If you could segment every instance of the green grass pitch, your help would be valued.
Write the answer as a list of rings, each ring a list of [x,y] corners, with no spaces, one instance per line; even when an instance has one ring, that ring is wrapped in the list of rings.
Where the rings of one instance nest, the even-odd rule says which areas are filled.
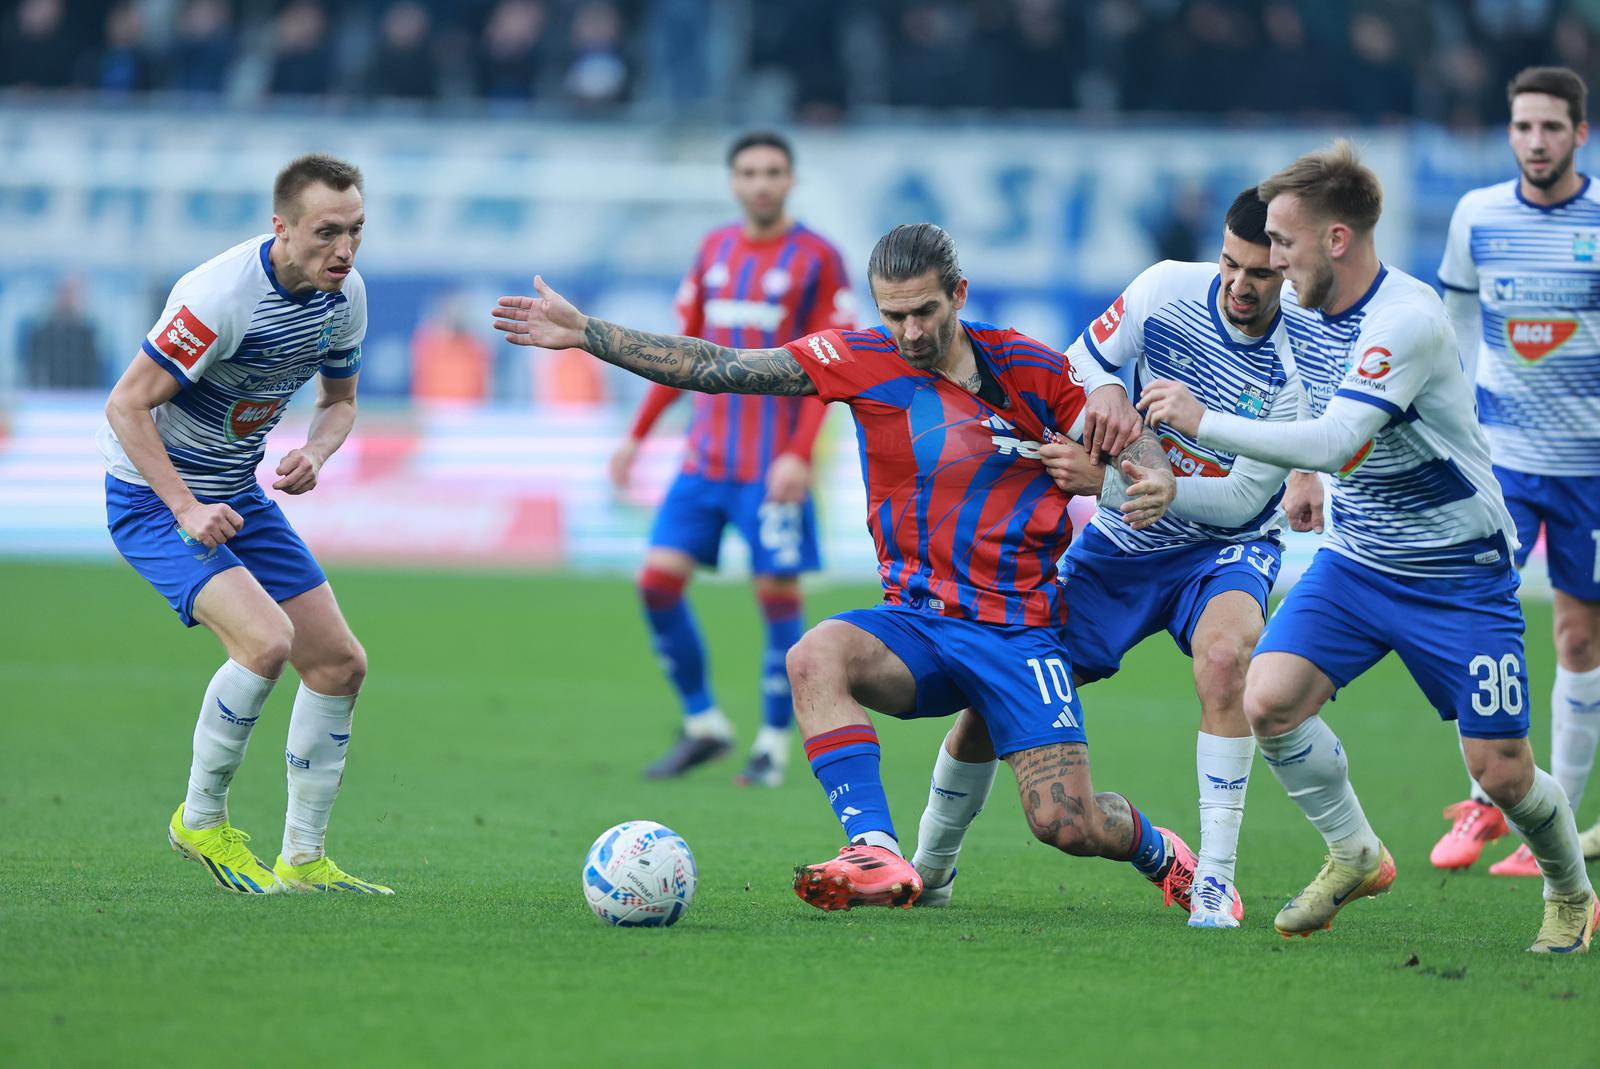
[[[970,839],[952,909],[819,914],[791,895],[791,867],[835,852],[839,830],[797,750],[788,783],[773,792],[733,788],[735,760],[672,784],[644,783],[637,771],[669,742],[675,707],[648,651],[626,580],[335,570],[335,586],[372,662],[329,844],[347,869],[397,887],[398,896],[235,898],[167,849],[163,825],[182,796],[195,704],[220,655],[204,632],[184,633],[159,599],[123,566],[0,565],[0,1065],[789,1065],[975,1065],[1027,1057],[1078,1065],[1600,1065],[1600,955],[1551,961],[1524,954],[1541,916],[1538,883],[1487,877],[1506,841],[1464,876],[1433,872],[1426,855],[1464,784],[1453,729],[1439,723],[1393,658],[1347,690],[1328,715],[1350,751],[1355,784],[1400,867],[1394,893],[1350,907],[1332,933],[1286,943],[1270,930],[1273,911],[1318,868],[1322,845],[1259,760],[1250,790],[1239,876],[1248,912],[1241,932],[1190,931],[1126,865],[1058,855],[1030,839],[1006,771]],[[1194,836],[1194,706],[1188,663],[1161,637],[1134,653],[1120,676],[1084,694],[1098,787],[1125,792],[1157,821]],[[590,916],[579,891],[579,862],[602,828],[635,816],[664,822],[688,838],[702,873],[694,908],[671,930],[612,930]],[[747,586],[703,583],[695,588],[721,702],[749,738],[757,718],[757,617]],[[233,792],[232,815],[274,857],[284,812],[281,748],[293,683],[275,693]],[[902,835],[912,839],[941,723],[880,720],[885,778]],[[1529,606],[1535,753],[1548,757],[1549,609]],[[814,589],[809,618],[874,601],[867,586]]]

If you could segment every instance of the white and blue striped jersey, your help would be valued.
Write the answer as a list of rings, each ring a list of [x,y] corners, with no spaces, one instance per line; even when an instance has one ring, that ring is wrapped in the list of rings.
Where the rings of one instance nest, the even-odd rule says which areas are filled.
[[[1207,409],[1268,421],[1294,421],[1299,403],[1298,382],[1280,312],[1262,338],[1251,337],[1230,324],[1220,311],[1221,276],[1216,264],[1163,261],[1142,272],[1104,314],[1094,321],[1068,350],[1068,358],[1087,391],[1114,380],[1116,370],[1134,364],[1134,399],[1146,383],[1160,378],[1182,382]],[[1147,529],[1134,530],[1118,509],[1101,507],[1090,522],[1124,552],[1146,552],[1207,541],[1234,542],[1276,537],[1282,526],[1282,474],[1274,476],[1279,486],[1259,513],[1238,526],[1218,526],[1180,517],[1176,508]],[[1164,423],[1155,431],[1178,479],[1226,477],[1235,465],[1235,454],[1208,448]]]
[[[1496,464],[1533,475],[1600,476],[1600,193],[1586,177],[1578,195],[1562,203],[1544,207],[1523,200],[1518,179],[1467,192],[1453,213],[1438,280],[1446,287],[1476,295],[1481,305],[1481,335],[1476,377],[1478,409]]]
[[[331,378],[348,378],[359,373],[367,317],[364,282],[353,269],[339,292],[288,293],[278,282],[269,259],[272,234],[244,241],[184,275],[173,288],[158,324],[147,336],[141,350],[180,382],[181,392],[151,413],[177,473],[198,497],[227,497],[253,488],[267,435],[280,419],[292,394],[318,373]],[[103,423],[96,437],[109,474],[139,486],[147,483],[123,449],[109,423]]]
[[[1321,417],[1335,398],[1360,402],[1388,415],[1388,421],[1337,470],[1331,494],[1331,524],[1326,546],[1348,557],[1386,572],[1424,577],[1479,573],[1487,567],[1508,567],[1516,545],[1515,531],[1492,470],[1487,441],[1474,416],[1471,388],[1461,367],[1455,336],[1439,296],[1426,284],[1394,268],[1382,267],[1368,292],[1345,312],[1332,316],[1297,304],[1292,284],[1285,283],[1281,307],[1311,419]]]

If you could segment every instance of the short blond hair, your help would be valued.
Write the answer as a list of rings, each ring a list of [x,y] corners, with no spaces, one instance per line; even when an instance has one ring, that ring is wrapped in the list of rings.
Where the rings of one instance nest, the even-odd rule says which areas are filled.
[[[1350,141],[1340,138],[1329,148],[1304,155],[1260,184],[1257,192],[1262,202],[1269,202],[1276,196],[1287,194],[1296,196],[1309,212],[1324,220],[1342,222],[1359,232],[1369,232],[1376,226],[1382,210],[1382,189],[1376,174],[1361,162],[1359,155]]]

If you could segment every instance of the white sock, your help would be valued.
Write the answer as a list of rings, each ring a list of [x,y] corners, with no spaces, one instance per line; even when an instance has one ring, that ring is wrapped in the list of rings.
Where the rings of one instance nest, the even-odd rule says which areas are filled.
[[[862,845],[882,847],[888,849],[898,856],[903,857],[903,853],[897,840],[886,832],[873,830],[865,832],[853,839],[851,843],[858,843]]]
[[[216,827],[227,822],[227,797],[229,785],[244,757],[251,733],[276,680],[260,677],[230,658],[217,671],[207,687],[193,737],[193,754],[182,825],[192,830]]]
[[[282,855],[290,865],[304,864],[323,856],[331,809],[341,784],[357,695],[329,696],[313,692],[302,683],[297,691],[290,722],[286,752],[288,799]]]
[[[951,871],[955,868],[966,832],[983,808],[991,792],[999,762],[995,760],[972,763],[960,761],[949,755],[941,740],[931,779],[928,801],[919,824],[917,846],[912,863],[925,871],[927,882],[933,886],[941,886],[949,880]]]
[[[712,707],[698,713],[687,715],[683,721],[683,729],[686,735],[692,738],[718,738],[731,739],[734,733],[732,724],[718,708]]]
[[[1230,885],[1234,882],[1238,841],[1243,818],[1249,775],[1255,752],[1255,740],[1250,736],[1239,738],[1212,735],[1202,731],[1197,734],[1196,758],[1201,836],[1198,863],[1199,870],[1226,880]]]
[[[1367,820],[1348,778],[1348,763],[1341,742],[1319,716],[1313,716],[1289,733],[1257,739],[1263,756],[1281,784],[1326,841],[1333,860],[1361,869],[1369,868],[1377,859],[1380,843]]]
[[[1594,761],[1596,748],[1600,740],[1600,667],[1584,672],[1577,672],[1557,667],[1552,694],[1552,744],[1551,771],[1568,797],[1573,812],[1578,811]]]
[[[1508,821],[1522,837],[1537,861],[1545,880],[1545,898],[1589,892],[1590,884],[1585,869],[1573,812],[1559,783],[1548,773],[1536,767],[1533,785],[1521,802],[1503,810]]]
[[[752,747],[752,754],[768,754],[775,768],[784,769],[788,763],[792,730],[785,728],[777,728],[764,724],[759,729]]]

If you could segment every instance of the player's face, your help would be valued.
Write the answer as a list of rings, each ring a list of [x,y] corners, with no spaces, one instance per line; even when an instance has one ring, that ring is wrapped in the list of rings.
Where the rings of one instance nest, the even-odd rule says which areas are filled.
[[[758,227],[771,226],[783,217],[786,199],[794,181],[789,159],[780,149],[766,145],[758,145],[744,149],[732,161],[730,186],[748,222]]]
[[[1266,228],[1271,243],[1269,266],[1295,285],[1297,302],[1303,307],[1322,308],[1332,295],[1334,284],[1334,265],[1326,243],[1329,225],[1315,218],[1302,208],[1298,197],[1292,194],[1279,194],[1269,203]]]
[[[937,272],[931,270],[913,279],[897,282],[869,279],[882,321],[897,344],[902,357],[912,368],[929,370],[942,366],[953,345],[960,326],[958,312],[966,303],[967,281],[964,277],[958,281],[953,294],[946,293],[940,284]]]
[[[1566,101],[1548,94],[1529,92],[1517,94],[1512,103],[1512,115],[1509,127],[1509,140],[1523,177],[1537,189],[1550,189],[1570,172],[1576,149],[1587,141],[1588,123],[1573,124]]]
[[[321,183],[312,183],[298,197],[299,216],[292,220],[274,215],[274,233],[282,240],[287,270],[281,273],[281,281],[291,290],[308,287],[325,292],[336,292],[341,289],[352,268],[364,229],[364,207],[362,195],[354,186],[340,193]]]
[[[1278,309],[1284,274],[1271,266],[1270,246],[1247,242],[1225,227],[1223,246],[1219,261],[1222,281],[1221,300],[1223,315],[1235,326],[1252,334],[1270,322]]]

